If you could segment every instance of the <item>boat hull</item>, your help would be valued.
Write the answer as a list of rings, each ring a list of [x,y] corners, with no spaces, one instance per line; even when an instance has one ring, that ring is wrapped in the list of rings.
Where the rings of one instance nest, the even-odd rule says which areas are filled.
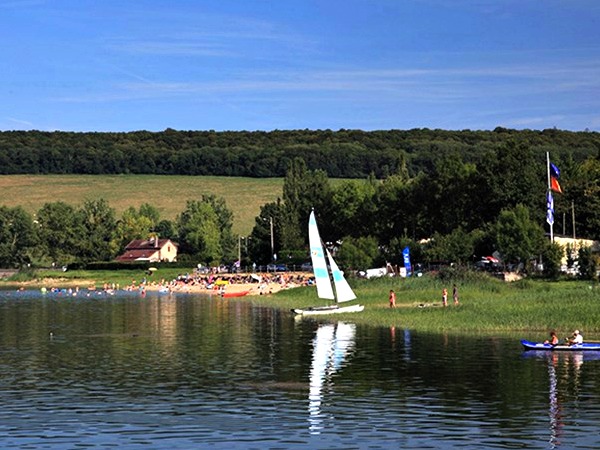
[[[230,292],[226,292],[221,295],[223,298],[227,298],[240,297],[248,295],[250,291],[246,290],[248,291]]]
[[[348,313],[360,312],[364,310],[364,305],[353,305],[347,306],[315,307],[304,309],[291,309],[294,314],[306,316],[325,315],[333,314]]]
[[[569,345],[560,344],[554,346],[550,344],[546,344],[539,342],[534,342],[526,340],[521,340],[521,343],[525,349],[532,350],[557,351],[600,351],[600,343],[588,343]]]

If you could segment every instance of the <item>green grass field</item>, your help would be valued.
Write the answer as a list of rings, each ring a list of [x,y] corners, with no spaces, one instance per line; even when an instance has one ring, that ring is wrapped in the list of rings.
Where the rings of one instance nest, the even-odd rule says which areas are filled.
[[[201,199],[202,194],[213,194],[224,198],[234,214],[233,232],[244,236],[250,233],[254,225],[254,219],[259,214],[261,205],[274,201],[282,195],[283,178],[268,178],[264,179],[206,176],[114,175],[0,175],[1,205],[12,207],[21,206],[32,215],[44,204],[48,202],[62,201],[77,207],[87,200],[106,199],[119,215],[130,206],[137,208],[144,203],[148,203],[158,208],[162,218],[173,220],[185,207],[187,200]]]
[[[366,309],[360,313],[328,317],[323,315],[323,320],[345,320],[366,325],[387,327],[391,326],[429,332],[446,332],[454,334],[465,334],[481,333],[499,335],[506,335],[533,340],[546,339],[550,329],[555,329],[560,337],[565,337],[575,329],[583,330],[585,339],[598,339],[600,335],[600,288],[597,283],[580,281],[556,282],[525,280],[510,283],[483,276],[479,279],[459,282],[460,304],[454,307],[451,297],[447,308],[441,307],[441,294],[444,287],[452,293],[452,283],[442,281],[433,276],[425,276],[421,278],[384,278],[372,280],[351,280],[359,301]],[[300,288],[281,292],[271,297],[252,297],[253,302],[282,309],[301,308],[325,304],[316,298],[315,288]],[[395,310],[388,307],[388,294],[390,289],[394,289],[397,297]]]

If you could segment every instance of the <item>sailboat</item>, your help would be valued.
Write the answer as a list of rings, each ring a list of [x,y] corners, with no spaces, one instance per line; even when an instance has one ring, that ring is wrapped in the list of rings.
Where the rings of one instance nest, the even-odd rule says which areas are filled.
[[[357,304],[348,306],[339,306],[339,303],[354,300],[356,296],[336,264],[330,252],[323,247],[313,209],[310,214],[309,221],[309,242],[312,262],[318,297],[324,299],[335,300],[335,304],[330,306],[314,307],[306,309],[292,309],[294,313],[300,315],[322,315],[326,314],[360,312],[365,306]]]

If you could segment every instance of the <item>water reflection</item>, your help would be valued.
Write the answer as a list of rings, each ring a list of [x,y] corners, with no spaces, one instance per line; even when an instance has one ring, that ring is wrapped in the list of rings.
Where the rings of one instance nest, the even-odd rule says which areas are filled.
[[[65,297],[12,293],[0,297],[0,448],[62,450],[66,448],[224,448],[228,450],[252,448],[329,449],[366,448],[459,448],[463,450],[531,448],[600,448],[600,401],[600,354],[564,354],[544,352],[520,359],[521,348],[517,339],[415,332],[399,327],[371,327],[346,323],[320,325],[308,320],[297,322],[285,312],[253,306],[250,298],[240,301],[187,295],[159,296],[149,292],[145,298],[132,294],[99,297]]]
[[[322,410],[323,396],[332,391],[333,387],[333,376],[345,363],[347,357],[354,347],[355,331],[355,325],[341,322],[334,324],[321,324],[317,330],[313,343],[313,354],[310,375],[309,402],[309,429],[312,434],[319,434],[323,428],[326,415]]]
[[[600,360],[600,352],[588,352],[576,351],[560,352],[556,351],[552,352],[544,351],[527,351],[523,353],[523,357],[543,359],[546,360],[548,373],[549,385],[548,405],[549,429],[550,433],[549,442],[550,448],[557,448],[561,446],[564,433],[565,419],[561,398],[561,394],[569,390],[573,391],[577,399],[579,397],[581,388],[582,369],[585,361],[596,361]]]
[[[548,359],[548,370],[550,383],[549,392],[549,407],[550,429],[550,442],[552,449],[560,444],[560,437],[563,426],[561,418],[561,408],[558,399],[556,367],[558,356],[557,354],[553,353],[551,358]]]

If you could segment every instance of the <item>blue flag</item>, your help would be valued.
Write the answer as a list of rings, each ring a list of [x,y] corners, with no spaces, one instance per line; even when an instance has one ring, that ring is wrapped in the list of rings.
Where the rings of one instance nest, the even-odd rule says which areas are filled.
[[[552,193],[553,192],[549,191],[547,193],[547,215],[546,220],[549,225],[553,225],[554,221],[554,202],[553,198]]]
[[[407,276],[411,276],[412,270],[410,259],[410,251],[408,246],[406,247],[405,247],[402,253],[403,253],[404,266],[405,266],[407,274]]]
[[[558,179],[559,177],[560,179],[560,171],[558,167],[552,163],[550,163],[550,166],[551,176]]]

